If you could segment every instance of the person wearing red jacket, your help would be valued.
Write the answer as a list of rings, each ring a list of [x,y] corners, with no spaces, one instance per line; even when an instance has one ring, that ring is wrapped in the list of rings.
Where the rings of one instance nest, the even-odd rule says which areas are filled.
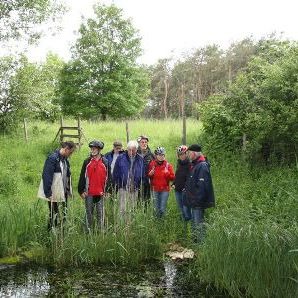
[[[156,147],[158,148],[154,151],[155,155],[155,160],[153,160],[149,163],[148,172],[148,176],[150,179],[151,188],[153,192],[155,212],[157,217],[160,218],[164,216],[166,209],[169,195],[170,187],[169,183],[175,179],[175,175],[174,173],[173,166],[165,160],[165,149],[162,147]]]
[[[104,222],[104,199],[103,197],[105,193],[110,171],[108,164],[108,162],[100,153],[104,146],[104,143],[100,141],[95,140],[89,143],[90,151],[90,157],[85,160],[82,166],[81,171],[78,187],[78,191],[82,199],[85,200],[86,216],[86,225],[88,232],[92,228],[93,220],[93,211],[95,206],[97,213],[97,217],[98,227],[102,229]]]

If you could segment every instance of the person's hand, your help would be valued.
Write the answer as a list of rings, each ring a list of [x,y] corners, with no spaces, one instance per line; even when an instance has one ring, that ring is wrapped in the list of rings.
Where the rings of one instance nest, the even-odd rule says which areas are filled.
[[[153,169],[149,171],[148,175],[150,176],[154,175],[155,171],[155,168],[153,168]]]
[[[87,194],[88,193],[84,192],[80,194],[80,197],[83,199],[85,199],[87,195]]]

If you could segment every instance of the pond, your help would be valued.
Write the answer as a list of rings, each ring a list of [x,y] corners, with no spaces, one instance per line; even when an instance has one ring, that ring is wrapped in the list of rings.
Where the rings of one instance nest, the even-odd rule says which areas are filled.
[[[183,274],[181,267],[170,261],[161,264],[149,265],[141,265],[137,270],[115,267],[108,267],[68,268],[59,269],[55,268],[32,267],[32,265],[14,266],[0,266],[0,297],[30,297],[59,296],[84,296],[88,297],[92,296],[103,297],[228,297],[223,294],[215,291],[209,287],[190,286],[182,285],[180,276]]]

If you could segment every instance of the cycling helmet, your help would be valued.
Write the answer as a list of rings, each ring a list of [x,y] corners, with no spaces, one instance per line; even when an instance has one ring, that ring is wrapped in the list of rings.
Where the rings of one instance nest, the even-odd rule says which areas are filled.
[[[177,154],[186,153],[186,152],[188,149],[189,148],[185,145],[180,145],[177,149]]]
[[[102,141],[96,140],[94,140],[90,142],[89,145],[90,149],[92,147],[96,147],[100,149],[103,149],[104,147],[104,143]]]
[[[164,155],[166,152],[164,147],[157,147],[154,152],[156,156],[157,155]]]

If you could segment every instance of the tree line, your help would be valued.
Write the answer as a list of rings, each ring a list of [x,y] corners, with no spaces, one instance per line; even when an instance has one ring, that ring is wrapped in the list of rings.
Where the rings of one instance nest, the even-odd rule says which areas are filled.
[[[287,152],[294,158],[297,151],[297,83],[297,42],[285,40],[274,35],[256,41],[251,37],[233,43],[225,50],[214,44],[195,49],[186,53],[178,60],[167,58],[161,59],[154,65],[140,65],[137,61],[141,54],[141,37],[129,19],[124,18],[122,10],[114,6],[96,5],[94,9],[94,17],[83,21],[80,27],[77,40],[71,49],[72,57],[67,63],[54,54],[49,53],[44,63],[30,63],[25,55],[0,57],[1,90],[0,95],[0,125],[2,131],[10,131],[13,126],[24,117],[41,119],[54,120],[62,114],[72,116],[80,115],[86,119],[114,119],[140,117],[138,116],[157,118],[197,117],[203,121],[205,133],[213,148],[218,147],[229,149],[243,148],[248,152],[263,152],[263,156],[270,156],[272,152]],[[34,28],[42,21],[57,13],[58,1],[33,0],[30,5],[25,0],[22,10],[12,1],[0,7],[1,14],[6,20],[6,26],[11,34],[0,35],[2,42],[10,38],[16,40],[22,37],[14,21],[9,23],[11,11],[30,10],[32,14],[39,7],[43,7],[43,14],[39,11],[37,19],[22,19],[22,27]],[[29,30],[27,41],[37,36],[35,30]]]

